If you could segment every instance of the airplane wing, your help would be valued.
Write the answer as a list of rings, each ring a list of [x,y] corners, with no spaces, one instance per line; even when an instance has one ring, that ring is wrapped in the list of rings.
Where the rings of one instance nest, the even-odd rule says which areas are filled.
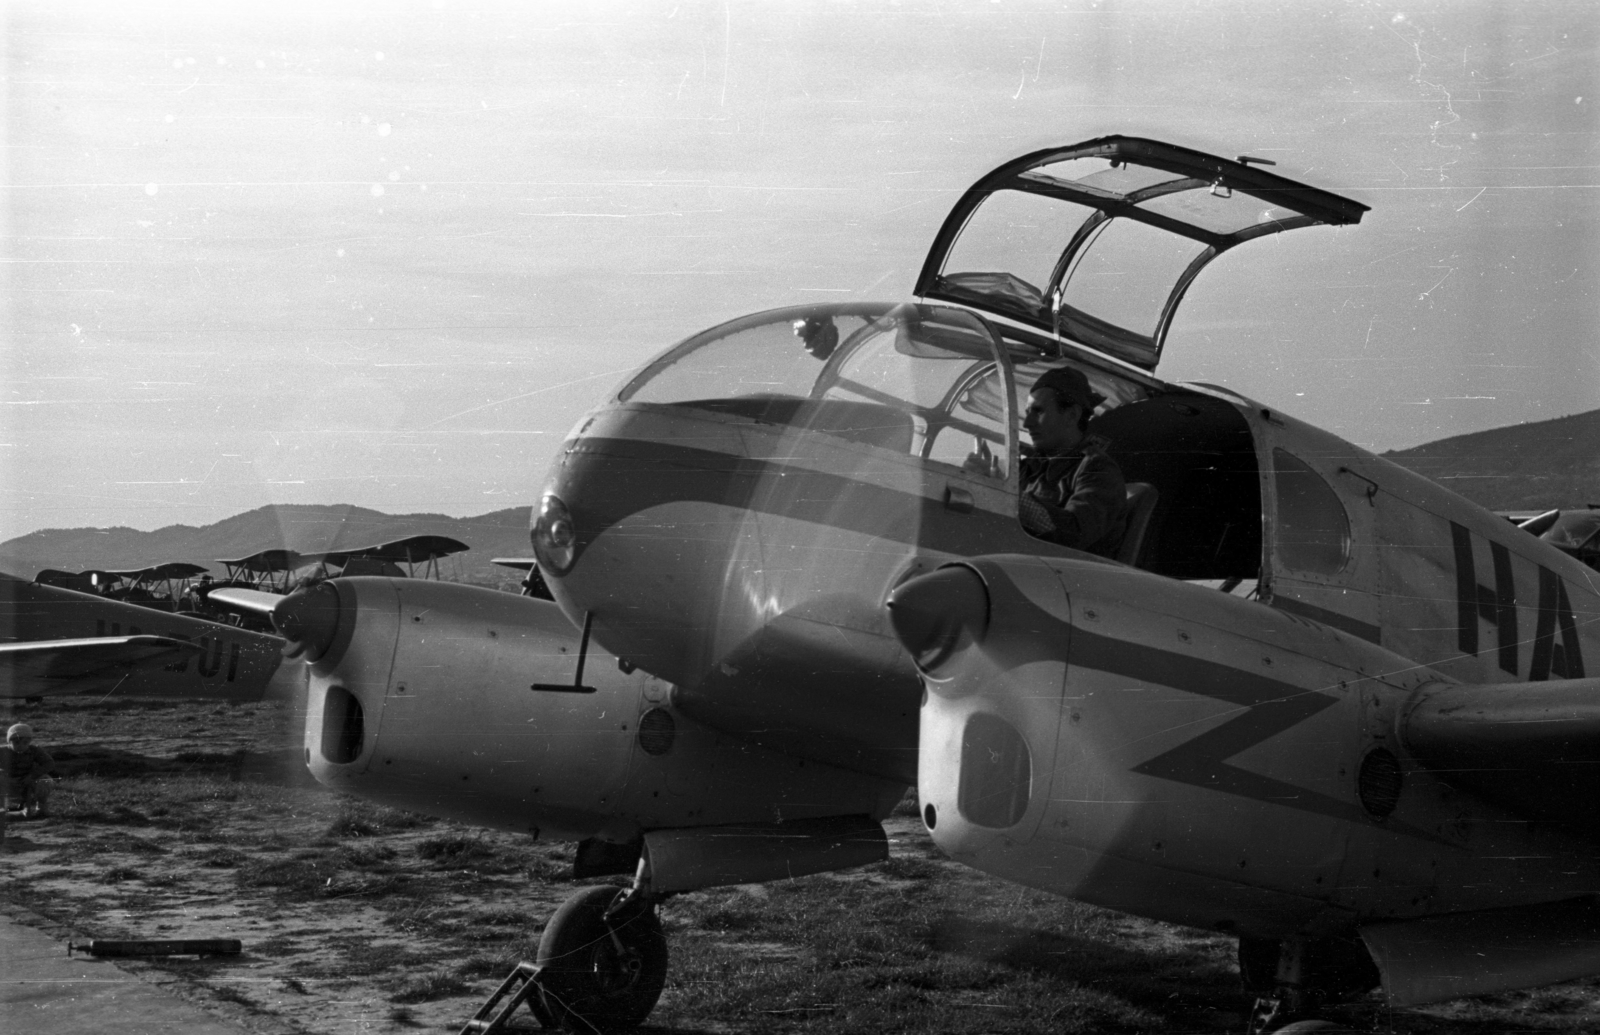
[[[1503,684],[1436,684],[1419,689],[1400,722],[1406,747],[1440,777],[1529,819],[1558,824],[1583,837],[1600,837],[1600,819],[1593,807],[1600,790],[1600,677]]]
[[[142,634],[134,635],[0,643],[0,697],[28,698],[81,692],[108,676],[115,676],[118,668],[130,671],[174,660],[180,655],[198,653],[204,648],[199,644],[167,636]]]
[[[226,608],[237,611],[244,611],[264,615],[270,617],[277,604],[286,598],[282,595],[263,591],[246,589],[237,587],[228,587],[211,591],[207,596],[207,600]]]

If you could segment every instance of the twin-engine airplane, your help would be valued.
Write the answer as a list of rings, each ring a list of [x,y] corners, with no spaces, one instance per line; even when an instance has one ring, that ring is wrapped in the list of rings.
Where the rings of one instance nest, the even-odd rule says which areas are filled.
[[[674,892],[847,867],[885,855],[881,821],[913,780],[930,835],[955,859],[1016,881],[1143,916],[1237,934],[1257,1031],[1378,983],[1401,1005],[1600,973],[1595,762],[1600,762],[1600,680],[1586,677],[1585,659],[1600,656],[1600,576],[1574,558],[1428,481],[1333,436],[1220,387],[1167,384],[1154,373],[1178,303],[1205,264],[1233,246],[1284,230],[1358,223],[1365,206],[1257,168],[1150,140],[1112,137],[1020,157],[984,177],[962,197],[936,237],[910,304],[806,306],[748,315],[693,336],[648,363],[574,429],[552,470],[531,533],[554,603],[446,584],[341,578],[288,597],[254,596],[309,667],[308,765],[324,784],[407,808],[578,841],[578,874],[634,873],[631,888],[580,891],[549,922],[540,951],[543,1008],[572,1028],[626,1029],[649,1014],[668,968],[655,902]],[[1020,413],[1042,372],[1073,366],[1104,396],[1088,428],[1106,438],[1129,483],[1126,532],[1114,558],[1036,540],[1019,524]]]

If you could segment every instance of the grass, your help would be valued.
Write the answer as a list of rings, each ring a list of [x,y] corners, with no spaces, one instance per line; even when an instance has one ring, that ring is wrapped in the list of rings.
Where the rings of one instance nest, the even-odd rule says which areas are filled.
[[[996,896],[983,877],[911,858],[872,868],[924,886],[906,889],[823,876],[771,885],[761,898],[735,890],[705,891],[671,901],[664,914],[678,951],[672,994],[657,1015],[661,1022],[711,1015],[743,1032],[779,1031],[825,1016],[842,1031],[1151,1031],[1199,1020],[1198,1014],[1232,1006],[1238,983],[1221,938],[1199,963],[1187,957],[1084,966],[1107,948],[1067,933],[1095,910],[1032,892]],[[1165,1000],[1159,1013],[1141,1001],[1155,993]],[[1176,1002],[1167,993],[1181,987],[1191,1002]],[[1087,969],[1109,987],[1090,987]],[[1150,976],[1170,988],[1150,989]]]
[[[184,772],[123,757],[121,776],[86,766],[57,789],[58,820],[15,828],[1,895],[92,937],[244,936],[249,968],[155,961],[140,964],[305,1032],[457,1030],[518,961],[534,958],[544,920],[570,891],[571,846],[453,824],[228,769],[217,755]],[[1229,937],[1130,918],[1006,884],[941,860],[914,824],[916,799],[907,797],[892,859],[857,870],[749,887],[711,889],[670,898],[660,909],[673,957],[666,990],[650,1022],[655,1031],[792,1035],[893,1032],[911,1035],[1090,1032],[1189,1033],[1237,1031],[1244,1011]],[[1506,1031],[1600,1030],[1600,980],[1380,1015],[1372,1003],[1348,1009],[1342,1018],[1361,1029],[1380,1024],[1421,1035],[1482,1035]],[[169,726],[192,713],[165,707],[91,710],[67,716],[89,728],[91,717],[118,728],[136,720]],[[205,725],[234,721],[257,738],[272,709],[217,711],[208,706],[194,712]]]
[[[423,977],[405,980],[392,986],[389,999],[394,1003],[409,1004],[429,1002],[461,995],[472,991],[472,987],[455,974],[445,973],[434,973]]]

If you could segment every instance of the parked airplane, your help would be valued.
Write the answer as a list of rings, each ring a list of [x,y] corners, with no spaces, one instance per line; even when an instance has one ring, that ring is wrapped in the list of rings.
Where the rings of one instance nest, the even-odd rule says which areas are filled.
[[[324,784],[407,808],[579,841],[577,873],[634,872],[631,888],[581,891],[553,916],[540,947],[539,1009],[571,1028],[625,1029],[647,1016],[664,982],[668,954],[653,904],[672,892],[816,872],[884,857],[883,818],[913,780],[931,836],[956,859],[1010,879],[1140,915],[1236,933],[1256,1031],[1378,982],[1401,1005],[1600,973],[1600,877],[1591,807],[1600,742],[1600,681],[1584,675],[1600,648],[1600,580],[1581,562],[1436,485],[1325,432],[1220,387],[1167,384],[1154,374],[1176,307],[1204,265],[1231,247],[1288,229],[1356,224],[1366,206],[1256,168],[1155,141],[1112,137],[1020,157],[983,178],[960,199],[935,240],[910,304],[802,306],[747,316],[693,336],[648,363],[577,426],[551,471],[531,532],[555,604],[448,584],[339,578],[288,597],[248,593],[310,666],[306,758]],[[1088,427],[1108,440],[1130,484],[1127,531],[1113,559],[1034,539],[1019,524],[1021,409],[1046,369],[1078,369],[1103,399]]]
[[[77,572],[45,569],[37,573],[34,582],[96,594],[111,599],[122,600],[158,610],[169,611],[181,610],[185,602],[185,592],[191,581],[207,572],[204,566],[186,562],[168,562],[134,569],[108,570],[93,569]]]
[[[1536,536],[1593,568],[1600,570],[1600,504],[1591,503],[1584,509],[1554,509],[1542,512],[1501,512],[1501,515],[1523,530]]]
[[[0,572],[0,698],[31,699],[70,694],[195,698],[251,702],[263,698],[281,664],[282,638],[272,635],[52,584],[27,581]]]

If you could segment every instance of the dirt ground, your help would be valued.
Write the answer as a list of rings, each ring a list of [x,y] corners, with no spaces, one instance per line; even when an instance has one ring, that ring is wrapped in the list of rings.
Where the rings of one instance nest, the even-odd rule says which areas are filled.
[[[517,961],[532,958],[544,920],[578,885],[569,878],[572,846],[470,828],[333,796],[310,781],[299,761],[300,721],[288,705],[51,701],[18,710],[61,764],[54,819],[11,824],[0,857],[0,904],[26,921],[87,938],[239,938],[243,956],[212,959],[179,958],[119,964],[264,1034],[457,1031]],[[661,909],[674,957],[666,991],[646,1030],[678,1032],[1223,1032],[1239,1030],[1243,1019],[1231,938],[1117,915],[1004,884],[940,859],[914,817],[891,820],[891,860],[853,872],[679,896]],[[1364,1030],[1464,1033],[1600,1030],[1599,981],[1453,1003],[1423,1011],[1387,1012],[1373,999],[1344,1008],[1339,1018]]]

